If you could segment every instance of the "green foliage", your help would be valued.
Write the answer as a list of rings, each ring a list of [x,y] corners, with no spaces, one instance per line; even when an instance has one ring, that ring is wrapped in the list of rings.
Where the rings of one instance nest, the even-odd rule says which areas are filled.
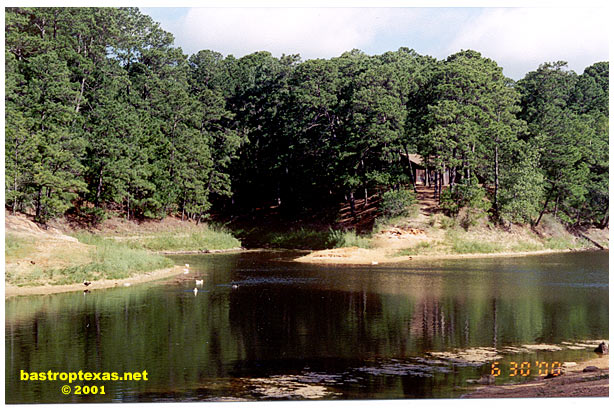
[[[363,248],[366,249],[371,248],[371,242],[370,238],[356,234],[356,232],[354,231],[336,230],[330,229],[329,233],[328,244],[328,248],[353,247]]]
[[[386,192],[382,195],[379,207],[380,207],[380,211],[384,217],[389,218],[408,216],[411,214],[411,208],[417,201],[414,192],[408,189],[400,189],[398,190],[391,190]]]
[[[440,226],[441,228],[445,230],[447,229],[454,228],[457,224],[455,219],[444,215],[442,215],[439,220]]]
[[[297,54],[277,58],[264,50],[238,58],[203,49],[189,57],[173,44],[173,36],[136,8],[37,8],[9,7],[5,14],[5,89],[6,205],[11,211],[33,213],[43,223],[83,204],[122,213],[130,219],[178,214],[199,221],[211,214],[233,214],[276,205],[282,213],[292,214],[345,199],[354,210],[356,200],[412,182],[415,173],[408,154],[418,153],[429,171],[451,176],[450,191],[442,191],[441,205],[452,216],[465,207],[492,211],[493,217],[508,222],[537,222],[545,212],[554,211],[571,224],[608,222],[609,63],[595,63],[579,75],[565,68],[565,62],[545,63],[516,83],[506,78],[497,63],[472,50],[460,51],[440,61],[405,48],[372,57],[356,49],[334,58],[302,61]],[[403,215],[411,201],[400,194],[383,207],[385,216]]]
[[[262,241],[269,246],[274,248],[297,249],[307,249],[312,250],[332,248],[336,246],[340,236],[336,233],[331,236],[331,232],[301,228],[302,229],[285,232],[272,232],[265,234]]]
[[[464,212],[460,223],[465,229],[475,225],[477,221],[485,217],[491,206],[491,202],[487,199],[485,189],[477,184],[477,180],[474,178],[470,181],[465,181],[452,187],[448,187],[442,190],[440,207],[449,215],[455,217],[463,208]]]
[[[515,223],[528,223],[535,220],[539,214],[544,194],[544,180],[543,175],[537,166],[536,156],[532,156],[527,153],[504,169],[502,173],[501,181],[500,204],[500,215],[503,220]]]

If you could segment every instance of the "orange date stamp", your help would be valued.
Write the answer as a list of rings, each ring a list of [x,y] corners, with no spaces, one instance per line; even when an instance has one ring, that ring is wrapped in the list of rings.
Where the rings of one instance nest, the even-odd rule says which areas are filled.
[[[560,375],[562,371],[562,363],[557,361],[551,362],[539,361],[531,362],[527,361],[521,362],[517,362],[511,361],[507,367],[506,367],[498,362],[491,363],[491,375],[496,377],[501,375],[503,371],[509,372],[508,377],[514,377],[518,376],[527,377],[531,375],[546,376],[549,374],[556,376]]]

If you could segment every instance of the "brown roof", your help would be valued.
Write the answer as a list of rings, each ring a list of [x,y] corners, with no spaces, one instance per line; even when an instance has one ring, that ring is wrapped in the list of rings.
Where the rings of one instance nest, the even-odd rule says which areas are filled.
[[[417,154],[409,154],[408,156],[410,161],[418,165],[422,165],[423,161],[421,156]]]

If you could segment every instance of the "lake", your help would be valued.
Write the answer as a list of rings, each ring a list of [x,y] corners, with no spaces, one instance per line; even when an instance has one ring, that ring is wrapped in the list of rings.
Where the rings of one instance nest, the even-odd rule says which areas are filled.
[[[599,339],[608,340],[608,252],[582,252],[523,257],[409,262],[395,265],[359,266],[320,266],[294,263],[297,252],[250,252],[234,254],[172,256],[178,264],[190,264],[190,273],[157,282],[105,290],[6,299],[5,369],[6,403],[210,401],[220,400],[456,398],[475,385],[468,381],[498,370],[497,384],[534,377],[558,363],[595,358],[592,351]],[[147,381],[76,382],[69,384],[73,392],[65,396],[59,391],[66,381],[20,381],[20,370],[27,372],[147,372]],[[104,386],[105,394],[75,395],[74,385]],[[204,280],[194,294],[196,277]]]

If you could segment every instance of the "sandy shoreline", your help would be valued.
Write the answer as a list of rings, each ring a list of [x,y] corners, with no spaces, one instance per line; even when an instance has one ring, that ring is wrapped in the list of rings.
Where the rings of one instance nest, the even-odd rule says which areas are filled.
[[[315,251],[305,256],[299,257],[293,261],[304,263],[350,265],[370,265],[384,263],[397,263],[411,261],[428,261],[456,259],[492,258],[505,257],[518,257],[561,253],[590,251],[586,249],[544,250],[517,252],[502,252],[483,254],[435,254],[404,256],[389,256],[391,249],[364,249],[353,247],[349,248],[344,248]]]
[[[599,357],[579,363],[566,369],[563,375],[553,378],[547,379],[540,377],[530,381],[520,383],[501,385],[495,385],[478,387],[460,398],[525,398],[578,397],[609,397],[609,355],[600,355]],[[598,367],[598,371],[582,372],[588,366]]]
[[[77,291],[82,291],[86,289],[93,290],[117,287],[127,284],[131,285],[165,278],[177,275],[183,273],[183,267],[178,266],[158,270],[148,273],[140,273],[124,279],[105,279],[93,282],[87,287],[80,283],[76,284],[58,285],[47,285],[27,287],[20,287],[9,285],[5,285],[5,298],[17,296],[32,295],[41,295]]]

